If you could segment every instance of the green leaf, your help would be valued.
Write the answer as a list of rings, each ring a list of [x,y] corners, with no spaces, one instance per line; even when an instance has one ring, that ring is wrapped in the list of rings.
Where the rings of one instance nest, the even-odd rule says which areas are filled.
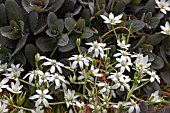
[[[56,39],[51,37],[39,37],[36,42],[37,47],[42,51],[45,52],[52,51],[56,45],[57,43]]]
[[[48,14],[47,21],[48,26],[51,26],[52,24],[56,24],[55,23],[58,19],[56,15],[52,12],[51,12]]]
[[[27,20],[24,10],[17,4],[18,3],[14,1],[16,0],[6,0],[5,3],[6,9],[7,11],[7,15],[9,20],[14,20],[18,22],[21,20],[26,24],[27,24]]]
[[[136,5],[140,4],[141,0],[131,0],[131,3],[129,4]]]
[[[0,4],[0,26],[4,26],[7,25],[6,11],[5,6],[4,4]]]
[[[49,11],[55,12],[63,5],[64,1],[65,0],[50,0],[49,4],[48,5],[48,9],[47,7],[46,11],[51,12]]]
[[[151,26],[151,28],[155,28],[159,25],[160,21],[160,19],[156,17],[153,17],[150,21],[149,26]]]
[[[70,32],[73,30],[76,25],[76,21],[72,18],[71,17],[67,17],[65,20],[65,25],[66,29]]]
[[[159,85],[155,80],[154,82],[152,82],[148,84],[143,87],[144,91],[150,95],[152,93],[153,93],[158,90],[161,91],[161,89]]]
[[[43,14],[40,14],[38,17],[38,21],[37,26],[35,30],[34,35],[36,35],[43,31],[47,25],[47,16]]]
[[[83,19],[79,19],[76,24],[76,28],[84,28],[86,23],[85,24],[85,20]]]
[[[144,12],[146,13],[151,12],[155,12],[155,0],[149,0],[144,7]]]
[[[38,20],[38,13],[34,11],[33,11],[29,13],[29,23],[31,32],[35,33],[34,32],[37,26]]]
[[[161,76],[163,80],[166,84],[170,84],[170,70],[168,69],[166,70],[165,70],[161,72],[160,73]]]
[[[82,38],[86,39],[92,37],[93,35],[93,29],[92,31],[89,27],[85,27],[83,31],[83,33],[81,37]]]
[[[125,4],[129,4],[131,1],[132,0],[122,0]]]
[[[17,45],[17,46],[13,54],[11,55],[13,56],[19,51],[20,51],[23,46],[25,45],[27,38],[29,34],[30,33],[26,33],[25,35],[20,38],[22,39],[20,39],[18,44]]]
[[[154,58],[154,60],[151,64],[151,68],[154,69],[160,69],[164,67],[164,62],[161,57],[157,56],[158,55],[153,54]]]
[[[125,8],[126,4],[122,1],[118,1],[118,2],[115,6],[113,10],[114,14],[117,15],[123,12]]]
[[[31,44],[27,44],[25,48],[25,54],[27,58],[27,59],[30,63],[32,66],[33,67],[35,67],[35,55],[38,53],[42,55],[42,54],[45,55],[41,52],[43,51],[41,51],[33,45]]]
[[[132,23],[133,27],[133,32],[136,32],[144,28],[145,27],[145,23],[143,21],[134,19],[135,20],[130,20],[126,22],[125,23],[128,28]]]
[[[56,21],[55,24],[56,27],[60,34],[62,34],[64,29],[64,23],[63,19],[60,19]]]
[[[60,52],[67,52],[75,48],[76,46],[76,41],[77,37],[74,36],[70,36],[70,38],[68,44],[64,46],[60,46],[59,49]]]
[[[62,34],[62,35],[58,40],[58,45],[60,46],[64,46],[68,44],[69,40],[69,38],[67,34]]]
[[[155,46],[156,45],[164,39],[165,37],[163,34],[159,33],[151,35],[145,40],[145,44],[149,44]]]
[[[10,48],[15,48],[18,42],[18,40],[12,40],[8,38],[1,35],[1,32],[0,35],[0,44],[1,44]]]
[[[33,9],[31,5],[30,4],[30,0],[22,0],[22,5],[25,10],[29,13],[32,11],[33,11]]]
[[[23,67],[26,63],[26,59],[25,55],[21,52],[19,52],[13,56],[15,60],[15,62],[17,62],[23,65]]]
[[[18,31],[13,31],[10,26],[3,26],[5,27],[1,27],[0,31],[1,31],[2,36],[6,37],[12,40],[18,40],[21,36],[22,35],[18,34]]]

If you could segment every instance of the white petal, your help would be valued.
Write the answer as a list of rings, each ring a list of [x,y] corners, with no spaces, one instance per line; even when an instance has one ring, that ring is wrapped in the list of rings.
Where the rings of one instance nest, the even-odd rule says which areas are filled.
[[[49,105],[47,100],[45,99],[43,99],[43,102],[45,106],[46,107],[50,106]]]
[[[99,15],[106,21],[110,21],[106,16],[102,15]]]
[[[41,90],[36,90],[36,91],[39,95],[43,93],[42,92]]]
[[[55,66],[51,66],[50,72],[53,73],[55,72]]]
[[[47,94],[49,92],[48,89],[44,89],[46,90],[43,90],[43,94]]]
[[[122,18],[123,14],[121,14],[117,16],[116,15],[115,20],[120,20]]]
[[[39,98],[39,95],[34,95],[33,97],[32,95],[29,99],[33,100]]]
[[[134,111],[134,107],[132,106],[131,106],[128,111],[128,113],[132,113]]]
[[[35,104],[36,107],[40,105],[41,101],[41,99],[38,99]]]
[[[45,95],[45,98],[49,99],[53,99],[53,97],[49,95]]]

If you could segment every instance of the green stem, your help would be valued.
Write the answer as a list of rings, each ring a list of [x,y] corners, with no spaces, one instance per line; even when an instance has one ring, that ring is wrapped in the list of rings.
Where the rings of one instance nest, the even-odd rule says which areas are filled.
[[[11,105],[16,108],[21,109],[28,111],[31,111],[32,109],[22,107],[14,105]]]
[[[58,46],[57,44],[50,55],[50,58],[52,58],[54,54],[58,47]]]
[[[112,24],[112,28],[116,38],[117,40],[118,38],[117,34],[113,25]]]
[[[144,83],[134,89],[134,91],[141,88],[142,87],[146,85],[146,84],[150,82],[151,81],[148,81]]]
[[[67,103],[65,102],[56,102],[52,103],[49,103],[49,105],[59,105]]]
[[[23,80],[24,79],[20,79],[18,80],[24,83],[32,86],[35,87],[35,84],[33,84]]]

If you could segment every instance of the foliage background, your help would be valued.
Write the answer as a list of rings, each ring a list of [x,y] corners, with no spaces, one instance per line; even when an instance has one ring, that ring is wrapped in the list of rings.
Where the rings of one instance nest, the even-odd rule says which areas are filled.
[[[130,38],[130,42],[132,46],[132,51],[141,52],[149,56],[149,61],[152,62],[152,69],[155,69],[164,82],[161,83],[161,86],[155,82],[148,85],[143,89],[149,94],[160,89],[163,83],[163,95],[169,99],[167,92],[170,92],[168,88],[170,83],[170,36],[166,36],[160,33],[160,25],[165,25],[165,21],[170,21],[170,13],[165,15],[155,8],[156,7],[155,0],[0,0],[0,42],[1,46],[0,55],[0,59],[2,63],[8,62],[8,66],[12,63],[21,63],[27,71],[35,67],[35,62],[34,57],[37,52],[48,57],[55,59],[62,62],[68,66],[67,58],[79,52],[76,47],[76,39],[81,37],[81,50],[82,52],[86,50],[85,42],[90,42],[96,40],[107,43],[107,47],[111,47],[111,57],[116,50],[116,42],[115,37],[112,33],[108,33],[105,37],[101,38],[105,33],[111,30],[110,26],[103,23],[103,21],[100,16],[101,14],[108,15],[109,12],[113,12],[114,15],[119,15],[117,14],[123,13],[123,22],[116,26],[115,27],[118,34],[128,35],[128,31],[124,28],[129,28],[131,25],[131,31],[133,34]],[[69,74],[65,70],[65,75]]]

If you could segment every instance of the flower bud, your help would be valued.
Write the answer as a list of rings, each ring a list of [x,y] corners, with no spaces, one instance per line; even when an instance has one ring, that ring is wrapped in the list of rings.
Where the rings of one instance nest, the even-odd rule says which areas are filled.
[[[18,99],[17,101],[17,105],[20,106],[25,102],[26,91],[25,93],[21,93],[21,94]]]
[[[81,43],[81,42],[80,38],[77,38],[76,43],[77,46],[79,47]]]

